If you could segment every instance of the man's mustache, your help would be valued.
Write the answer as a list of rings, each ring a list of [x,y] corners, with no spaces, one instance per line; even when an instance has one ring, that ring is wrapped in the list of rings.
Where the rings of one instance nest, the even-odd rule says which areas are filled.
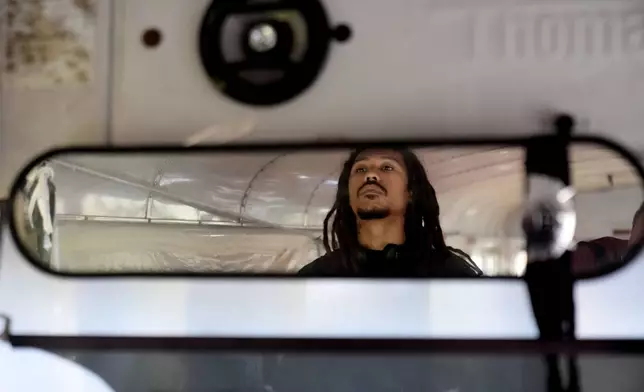
[[[358,194],[361,194],[362,191],[365,187],[370,186],[375,186],[381,189],[384,194],[387,194],[387,192],[385,188],[381,185],[378,183],[374,181],[366,181],[358,190]]]

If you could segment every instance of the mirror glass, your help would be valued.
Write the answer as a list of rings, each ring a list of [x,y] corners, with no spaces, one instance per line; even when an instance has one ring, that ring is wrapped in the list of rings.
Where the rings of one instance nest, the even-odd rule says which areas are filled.
[[[525,191],[524,148],[515,146],[435,147],[401,151],[372,149],[355,153],[349,149],[292,151],[182,152],[118,152],[68,153],[52,156],[35,166],[23,181],[14,204],[14,222],[20,242],[33,259],[52,270],[69,273],[200,273],[297,274],[305,276],[458,276],[521,276],[526,266],[525,242],[520,224]],[[618,264],[627,250],[632,218],[642,199],[640,182],[634,170],[616,153],[594,145],[577,145],[571,151],[573,182],[578,191],[580,247],[574,251],[580,274],[599,264],[581,245],[596,239],[618,244]]]
[[[634,168],[621,155],[604,147],[600,148],[591,144],[577,143],[570,149],[571,171],[571,181],[576,193],[574,203],[577,214],[577,223],[575,235],[576,246],[573,251],[572,266],[575,276],[591,275],[614,269],[636,256],[644,236],[644,211],[643,207],[644,197],[642,182]]]

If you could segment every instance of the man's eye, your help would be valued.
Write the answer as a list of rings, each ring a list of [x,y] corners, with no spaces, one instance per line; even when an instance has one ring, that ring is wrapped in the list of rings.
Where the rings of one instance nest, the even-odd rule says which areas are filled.
[[[358,168],[354,170],[358,173],[360,173],[365,172],[367,170],[364,168]]]
[[[391,171],[395,169],[392,166],[388,165],[384,165],[382,168],[383,171]]]

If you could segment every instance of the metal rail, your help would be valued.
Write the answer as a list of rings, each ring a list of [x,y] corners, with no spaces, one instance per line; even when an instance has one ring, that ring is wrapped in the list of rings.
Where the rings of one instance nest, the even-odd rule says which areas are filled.
[[[282,226],[272,223],[250,217],[245,217],[234,212],[218,209],[206,204],[180,197],[160,189],[156,188],[132,178],[123,177],[119,177],[93,169],[88,168],[80,165],[58,160],[51,160],[52,163],[96,177],[126,185],[160,196],[168,200],[188,206],[207,213],[237,222],[242,221],[269,227],[281,228]]]

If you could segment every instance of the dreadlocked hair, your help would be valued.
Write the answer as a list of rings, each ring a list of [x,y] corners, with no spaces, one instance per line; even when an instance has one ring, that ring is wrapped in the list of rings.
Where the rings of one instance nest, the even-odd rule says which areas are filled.
[[[406,149],[392,149],[402,155],[408,178],[407,186],[411,196],[411,200],[406,209],[404,226],[405,234],[405,247],[410,250],[422,260],[429,262],[438,258],[442,259],[450,255],[439,221],[439,206],[435,191],[429,180],[422,164],[414,153]],[[334,204],[326,216],[324,222],[323,242],[327,253],[337,250],[342,253],[342,258],[348,268],[356,271],[358,255],[362,248],[358,240],[358,229],[356,216],[350,205],[349,180],[353,166],[357,158],[365,149],[357,149],[352,153],[344,164],[339,180]]]

